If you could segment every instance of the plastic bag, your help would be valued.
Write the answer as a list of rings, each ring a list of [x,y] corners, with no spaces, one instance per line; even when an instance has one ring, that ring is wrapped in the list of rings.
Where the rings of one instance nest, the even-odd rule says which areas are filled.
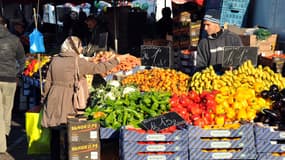
[[[29,35],[30,45],[30,53],[41,53],[45,52],[45,49],[43,37],[42,33],[37,30],[39,29],[34,29],[32,33]]]
[[[26,113],[26,127],[25,125],[28,143],[28,148],[27,153],[28,155],[33,154],[46,154],[50,153],[50,141],[51,137],[50,130],[47,128],[45,128],[41,127],[41,122],[43,111],[40,106],[37,106],[33,108],[34,109],[27,112]]]

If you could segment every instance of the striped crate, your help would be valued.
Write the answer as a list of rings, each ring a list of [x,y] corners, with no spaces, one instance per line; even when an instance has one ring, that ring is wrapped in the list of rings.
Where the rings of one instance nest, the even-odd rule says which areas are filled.
[[[118,139],[119,137],[119,132],[120,132],[119,130],[115,130],[111,128],[108,128],[100,127],[100,139]]]
[[[184,141],[188,139],[187,131],[186,129],[182,130],[177,130],[173,133],[155,133],[153,134],[139,133],[135,131],[126,129],[121,129],[120,134],[120,139],[122,139],[122,141]]]
[[[122,141],[120,145],[120,150],[121,148],[122,153],[129,152],[139,153],[140,152],[170,152],[187,151],[188,149],[188,141],[186,140],[184,141],[177,141],[171,142],[171,141],[152,143],[138,142],[134,142]]]
[[[276,139],[274,140],[280,139],[284,139],[285,141],[285,131],[279,131],[275,129],[272,127],[268,127],[254,126],[255,138],[257,140],[267,140]]]
[[[256,148],[258,153],[270,153],[277,152],[282,153],[280,152],[285,152],[285,144],[279,144],[278,145],[277,140],[273,140],[267,139],[269,140],[256,140]]]
[[[177,160],[188,160],[188,140],[187,129],[177,130],[172,133],[151,133],[139,132],[139,131],[122,128],[120,132],[119,147],[120,151],[119,152],[122,160],[145,160],[143,159],[152,160],[150,159],[157,160],[155,159],[162,160],[170,159]]]
[[[285,158],[285,156],[275,156],[274,154],[270,153],[261,153],[259,154],[258,155],[258,156],[257,160],[284,160]]]
[[[189,159],[188,154],[188,152],[178,152],[160,153],[139,153],[127,152],[120,156],[120,159],[123,160],[187,160]]]
[[[214,140],[212,139],[206,140],[198,138],[190,138],[189,141],[189,149],[198,149],[205,148],[209,149],[226,148],[255,148],[255,145],[254,136],[248,136],[250,137],[244,136],[235,140],[231,139],[227,140]]]
[[[223,138],[228,137],[226,138],[235,137],[241,137],[245,136],[250,137],[254,135],[254,131],[253,126],[252,124],[244,124],[246,125],[242,125],[237,129],[205,129],[201,128],[198,126],[193,126],[189,125],[188,128],[188,134],[191,140],[191,137],[199,138],[206,137],[221,137]]]
[[[234,152],[229,149],[228,151],[208,151],[206,152],[201,149],[191,149],[190,152],[190,160],[202,160],[223,159],[237,159],[248,160],[252,160],[257,158],[257,154],[253,150],[246,148],[244,148],[238,151]]]

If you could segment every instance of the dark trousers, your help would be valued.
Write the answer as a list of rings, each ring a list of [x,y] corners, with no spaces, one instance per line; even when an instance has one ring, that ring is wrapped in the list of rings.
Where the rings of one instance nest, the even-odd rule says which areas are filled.
[[[52,127],[51,130],[51,141],[50,145],[51,149],[51,159],[54,160],[68,160],[68,150],[67,131],[66,126],[62,126],[58,127]]]

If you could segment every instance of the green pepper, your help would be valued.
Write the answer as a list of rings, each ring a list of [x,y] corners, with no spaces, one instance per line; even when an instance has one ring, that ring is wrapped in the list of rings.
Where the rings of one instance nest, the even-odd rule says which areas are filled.
[[[125,109],[123,113],[123,125],[125,126],[127,122],[128,115],[128,111]]]
[[[112,113],[111,113],[107,116],[105,120],[106,124],[106,125],[110,126],[112,126],[112,125],[115,120],[116,115],[115,114],[113,111]],[[107,127],[108,126],[106,126],[106,127]]]
[[[146,105],[150,105],[151,101],[151,99],[149,97],[145,96],[143,97],[143,101]]]
[[[154,102],[151,107],[151,110],[155,111],[159,109],[158,108],[159,104],[156,102]]]
[[[139,120],[143,120],[144,119],[143,114],[141,114],[136,111],[129,108],[125,108],[125,110],[127,110],[129,112]]]
[[[140,108],[152,117],[156,116],[158,114],[156,112],[146,107],[145,105],[141,104],[140,103]]]

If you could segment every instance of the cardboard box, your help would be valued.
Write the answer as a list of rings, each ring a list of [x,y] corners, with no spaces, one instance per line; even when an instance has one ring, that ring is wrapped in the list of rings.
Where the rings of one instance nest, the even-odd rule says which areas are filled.
[[[96,141],[98,142],[75,142],[69,143],[69,160],[100,160],[100,141]]]
[[[257,40],[256,35],[240,35],[240,37],[242,41],[244,46],[249,46],[256,47],[260,48],[258,50],[259,54],[266,56],[273,54],[275,49],[277,38],[277,34],[273,34],[265,40]]]
[[[93,122],[85,120],[81,120],[77,118],[69,118],[67,122],[68,128],[68,139],[69,143],[76,142],[96,142],[100,140],[99,133],[100,124],[97,122]]]

